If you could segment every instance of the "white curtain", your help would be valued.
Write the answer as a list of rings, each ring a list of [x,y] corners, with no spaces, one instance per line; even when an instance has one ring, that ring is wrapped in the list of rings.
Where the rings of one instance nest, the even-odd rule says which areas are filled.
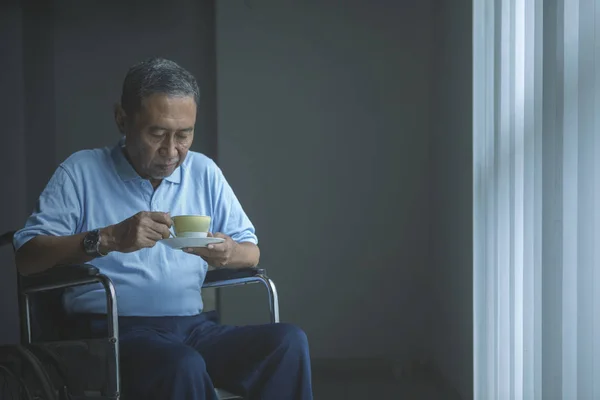
[[[474,114],[474,389],[475,399],[487,400],[502,399],[600,399],[600,0],[474,0]]]

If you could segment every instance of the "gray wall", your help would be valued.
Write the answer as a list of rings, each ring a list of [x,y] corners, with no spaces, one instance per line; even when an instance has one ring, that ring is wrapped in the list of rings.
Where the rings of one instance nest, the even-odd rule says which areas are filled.
[[[0,148],[0,164],[4,169],[10,195],[3,195],[0,210],[0,232],[20,228],[50,176],[61,161],[77,150],[112,145],[120,138],[113,121],[113,105],[119,98],[122,81],[130,65],[150,56],[163,56],[177,61],[194,73],[200,82],[202,95],[198,118],[196,138],[193,149],[215,157],[216,147],[214,5],[213,1],[176,0],[157,2],[128,2],[126,7],[116,1],[98,2],[92,13],[89,3],[69,0],[39,1],[28,0],[5,5],[0,16],[0,73],[1,87],[11,96],[3,96],[0,110],[5,129],[2,135],[5,145]],[[0,343],[17,341],[18,335],[13,259],[10,249],[4,249],[0,255]],[[214,303],[213,295],[208,295],[208,304]]]
[[[26,175],[24,153],[24,129],[23,104],[25,100],[23,83],[22,22],[22,12],[16,3],[0,5],[0,75],[0,86],[4,94],[0,97],[0,111],[2,118],[3,132],[1,136],[3,144],[0,148],[0,169],[3,173],[2,185],[3,189],[0,198],[0,211],[3,215],[0,219],[0,233],[14,229],[20,224],[26,212],[25,202],[26,194]],[[14,343],[18,341],[18,324],[16,302],[16,279],[11,248],[0,249],[0,344],[9,343]]]
[[[35,203],[35,199],[54,168],[54,126],[52,69],[47,67],[52,53],[51,26],[47,4],[41,0],[32,0],[25,2],[13,1],[3,3],[0,9],[0,63],[1,71],[0,86],[3,90],[0,111],[4,126],[2,132],[3,145],[0,149],[0,164],[4,172],[5,188],[0,201],[0,233],[17,229],[21,226]],[[9,246],[0,250],[0,343],[16,343],[19,337],[16,289],[16,273],[12,250]]]
[[[430,345],[434,362],[447,380],[460,394],[463,399],[473,398],[473,345],[472,212],[472,0],[436,0],[434,18],[434,56],[432,108],[431,155],[432,176],[431,209],[431,271],[427,293],[432,305],[428,327]]]
[[[429,147],[431,43],[432,28],[430,2],[425,0],[367,2],[363,1],[331,2],[286,2],[282,1],[217,2],[217,53],[219,149],[219,162],[258,230],[262,253],[262,264],[277,283],[280,291],[282,320],[300,325],[308,334],[315,359],[376,358],[403,362],[426,351],[423,339],[429,300],[423,289],[429,261]],[[253,307],[261,294],[258,287],[223,292],[224,319],[251,322],[264,318],[264,312]]]

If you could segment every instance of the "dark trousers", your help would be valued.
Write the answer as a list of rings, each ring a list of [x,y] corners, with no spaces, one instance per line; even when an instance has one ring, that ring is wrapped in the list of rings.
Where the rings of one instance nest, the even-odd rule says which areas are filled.
[[[290,324],[274,324],[236,327],[217,324],[215,312],[195,316],[173,317],[119,317],[121,382],[124,400],[216,400],[214,386],[224,389],[251,399],[274,400],[299,400],[312,399],[311,375],[308,344],[306,336],[302,330]],[[99,337],[106,335],[107,327],[105,317],[89,316],[79,316],[75,322],[75,335]]]

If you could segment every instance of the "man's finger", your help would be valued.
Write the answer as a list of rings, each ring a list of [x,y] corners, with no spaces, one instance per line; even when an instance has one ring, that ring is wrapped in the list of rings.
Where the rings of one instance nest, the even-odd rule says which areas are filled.
[[[170,237],[171,233],[168,226],[162,223],[159,223],[154,221],[150,221],[149,224],[149,229],[161,236],[156,240],[166,239]]]
[[[226,252],[227,248],[227,245],[224,241],[223,243],[211,244],[210,244],[206,247],[212,252],[218,253],[222,253]]]
[[[209,249],[205,248],[184,248],[183,250],[187,253],[189,253],[201,256],[202,257],[209,257],[211,256],[211,252]]]
[[[149,230],[150,230],[158,235],[160,235],[161,236],[155,240],[167,239],[170,235],[170,231],[168,226],[162,223],[156,222],[152,220],[153,221],[149,221],[149,227],[148,225]]]
[[[150,239],[151,238],[141,239],[141,247],[144,248],[151,248],[155,246],[156,244],[156,240]]]
[[[153,228],[153,226],[144,226],[146,227],[141,227],[141,231],[140,233],[142,237],[148,240],[154,241],[155,242],[162,239],[162,233],[158,230]]]
[[[228,236],[220,232],[218,232],[213,235],[213,236],[217,238],[227,239],[228,237]]]
[[[160,212],[149,212],[148,214],[151,219],[156,222],[159,223],[163,224],[170,228],[173,224],[172,218],[171,217],[168,213]]]

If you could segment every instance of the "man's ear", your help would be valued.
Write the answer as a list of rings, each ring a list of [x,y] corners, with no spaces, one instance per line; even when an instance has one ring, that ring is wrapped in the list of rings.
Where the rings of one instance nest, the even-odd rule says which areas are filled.
[[[116,103],[114,106],[114,116],[116,124],[121,134],[126,135],[126,121],[127,117],[120,103]]]

